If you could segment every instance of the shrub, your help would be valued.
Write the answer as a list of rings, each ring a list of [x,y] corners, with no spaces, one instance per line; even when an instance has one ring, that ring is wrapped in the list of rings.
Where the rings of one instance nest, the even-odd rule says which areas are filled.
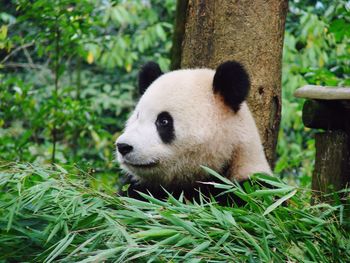
[[[74,168],[69,171],[57,165],[52,169],[22,164],[2,164],[0,176],[0,259],[10,262],[17,261],[46,262],[58,261],[65,262],[100,262],[104,261],[123,262],[129,261],[166,262],[292,262],[350,262],[350,234],[346,229],[350,223],[349,218],[345,213],[343,204],[333,205],[322,203],[315,205],[309,205],[310,191],[289,186],[278,180],[264,175],[257,175],[255,180],[275,187],[274,189],[242,187],[226,181],[215,186],[238,193],[248,203],[243,207],[221,207],[212,202],[189,203],[181,199],[177,200],[170,195],[166,202],[145,195],[147,202],[117,196],[109,189],[100,192],[89,187],[91,178],[88,173]],[[348,195],[343,201],[349,203],[350,199]]]

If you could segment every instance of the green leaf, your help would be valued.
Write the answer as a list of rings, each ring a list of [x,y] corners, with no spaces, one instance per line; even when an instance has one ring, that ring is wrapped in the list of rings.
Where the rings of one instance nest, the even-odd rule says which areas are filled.
[[[6,25],[2,25],[0,28],[0,41],[1,41],[5,40],[7,36],[8,28]]]
[[[277,189],[271,189],[261,190],[257,190],[249,194],[249,196],[261,196],[270,195],[272,196],[278,194],[289,192],[294,189],[296,188],[291,186],[290,187],[286,187]]]
[[[168,229],[156,228],[154,229],[152,229],[138,232],[131,235],[132,237],[139,238],[157,238],[164,237],[177,234],[179,232],[177,231],[172,229]]]
[[[292,191],[288,194],[279,199],[274,203],[268,207],[266,209],[263,214],[263,216],[267,215],[268,214],[274,210],[284,202],[294,196],[297,192],[297,190],[294,190]]]
[[[190,233],[197,237],[202,238],[206,236],[205,233],[202,232],[195,228],[192,222],[183,220],[175,216],[168,212],[164,212],[160,214],[164,217],[164,218],[168,220],[173,224],[177,226],[181,227],[186,230]]]
[[[186,259],[199,253],[206,249],[210,246],[211,242],[210,241],[206,241],[198,245],[193,249],[187,253],[184,257],[184,259]]]
[[[206,172],[221,180],[223,182],[229,185],[234,185],[234,183],[230,180],[222,176],[215,171],[210,168],[209,168],[205,166],[201,166]]]
[[[330,28],[329,29],[335,36],[337,42],[339,42],[343,41],[344,38],[349,38],[350,36],[350,30],[349,23],[347,22],[343,19],[336,19],[330,24]]]
[[[51,262],[56,258],[71,244],[75,237],[75,234],[68,234],[70,235],[66,235],[63,239],[58,242],[55,248],[49,255],[45,260],[44,262],[46,263],[50,263]]]

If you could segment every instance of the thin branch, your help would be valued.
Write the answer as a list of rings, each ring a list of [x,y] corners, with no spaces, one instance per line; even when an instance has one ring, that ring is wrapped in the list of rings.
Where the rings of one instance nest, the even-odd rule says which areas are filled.
[[[34,63],[26,47],[23,48],[24,54],[26,57],[28,61],[31,66],[35,64]]]
[[[54,84],[55,88],[54,93],[54,99],[57,100],[58,98],[58,88],[59,72],[60,48],[59,44],[60,38],[60,30],[58,24],[58,15],[56,18],[56,28],[55,51],[56,55],[55,60],[55,75]],[[55,163],[56,146],[57,142],[57,131],[56,108],[54,108],[54,120],[52,134],[53,148],[52,152],[52,156],[51,163]]]
[[[26,48],[34,45],[34,42],[30,42],[32,43],[28,43],[20,46],[15,49],[4,58],[0,63],[1,64],[2,64],[7,61],[10,57],[14,55],[23,49],[25,49]]]
[[[45,66],[36,64],[23,63],[17,62],[19,63],[12,62],[8,62],[10,63],[7,63],[3,65],[4,67],[15,68],[27,68],[38,69],[42,70],[47,69]]]

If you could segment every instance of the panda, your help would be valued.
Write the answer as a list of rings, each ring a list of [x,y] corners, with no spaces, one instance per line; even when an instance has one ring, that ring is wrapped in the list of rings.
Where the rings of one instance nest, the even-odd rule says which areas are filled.
[[[250,87],[250,82],[248,74],[242,65],[235,61],[228,61],[218,66],[216,70],[203,68],[195,69],[184,69],[163,73],[157,63],[149,62],[140,69],[138,82],[141,97],[126,124],[125,130],[117,140],[116,145],[117,158],[121,168],[126,172],[124,183],[128,185],[127,191],[120,193],[134,198],[143,199],[139,192],[148,193],[157,198],[165,200],[170,192],[174,197],[179,197],[182,193],[187,200],[199,200],[201,194],[208,198],[213,197],[221,204],[225,205],[239,201],[231,196],[224,195],[208,181],[216,183],[217,179],[205,172],[202,166],[206,166],[218,172],[227,178],[242,183],[248,180],[251,174],[258,173],[264,173],[271,174],[271,170],[265,156],[263,148],[256,125],[246,102]]]

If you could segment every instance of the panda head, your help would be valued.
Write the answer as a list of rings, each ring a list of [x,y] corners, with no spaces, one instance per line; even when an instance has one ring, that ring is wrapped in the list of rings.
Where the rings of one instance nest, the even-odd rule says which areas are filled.
[[[220,172],[230,165],[234,153],[234,149],[245,137],[241,135],[247,130],[244,118],[240,113],[247,108],[245,102],[250,86],[249,77],[242,65],[233,61],[222,63],[215,71],[208,69],[187,69],[174,71],[163,74],[158,64],[150,62],[143,67],[139,74],[139,90],[142,95],[134,111],[128,120],[124,132],[116,141],[117,151],[117,157],[122,169],[141,180],[150,181],[154,180],[163,184],[178,182],[186,183],[195,180],[199,180],[204,176],[200,165],[208,166]]]

